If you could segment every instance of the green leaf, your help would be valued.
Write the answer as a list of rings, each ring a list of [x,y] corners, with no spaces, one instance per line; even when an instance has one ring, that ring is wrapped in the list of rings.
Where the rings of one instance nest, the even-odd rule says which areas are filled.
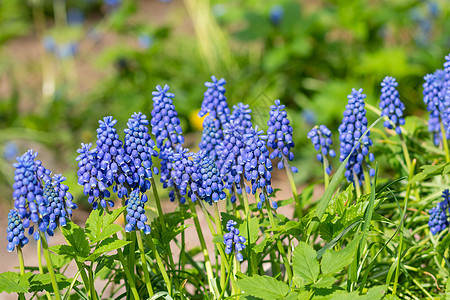
[[[379,300],[383,298],[387,289],[387,287],[383,285],[384,286],[377,286],[373,288],[370,289],[367,294],[363,295],[359,295],[357,290],[353,292],[347,293],[349,292],[340,291],[333,293],[329,299],[332,300]]]
[[[122,228],[120,225],[116,224],[111,224],[104,227],[104,228],[98,237],[93,240],[91,240],[92,243],[96,243],[110,237],[117,232],[122,230]]]
[[[66,226],[62,227],[63,234],[68,242],[72,247],[75,254],[81,261],[89,255],[90,251],[89,243],[86,235],[84,230],[74,223],[69,221]]]
[[[302,278],[305,280],[304,284],[315,283],[319,274],[320,269],[319,267],[319,263],[316,259],[317,255],[316,251],[310,246],[302,241],[298,245],[295,249],[293,255],[293,265],[294,275]]]
[[[215,243],[223,244],[224,243],[224,239],[223,235],[214,235],[213,238],[212,242],[213,241]]]
[[[119,239],[111,238],[107,238],[100,243],[95,251],[85,259],[94,261],[95,260],[101,255],[107,252],[108,252],[121,248],[130,243],[132,242],[130,241],[124,241]]]
[[[49,292],[53,292],[53,287],[51,283],[51,279],[50,274],[34,274],[29,280],[30,283],[30,287],[29,291],[32,292],[36,292],[43,291],[45,290]],[[71,284],[72,280],[65,277],[64,275],[60,274],[55,274],[56,279],[59,289],[61,290],[67,287]],[[78,282],[74,285],[78,285],[82,283]]]
[[[100,235],[103,222],[102,220],[103,216],[103,210],[101,209],[95,209],[97,210],[92,210],[86,222],[85,229],[86,235],[90,238],[88,239],[92,242],[97,239]]]
[[[20,274],[12,272],[6,272],[0,274],[0,293],[1,293],[5,292],[9,294],[12,293],[24,293],[28,292],[28,289],[30,285],[29,283],[29,279],[32,275],[32,273],[27,273],[21,276]]]
[[[445,293],[445,300],[450,300],[450,278],[448,278],[446,282]]]
[[[241,235],[246,238],[247,242],[248,243],[252,244],[256,243],[257,240],[259,236],[259,222],[258,218],[255,217],[251,217],[248,223],[245,219],[243,223],[239,225],[238,229],[239,229]]]
[[[313,286],[316,288],[331,288],[332,286],[337,280],[335,277],[329,276],[322,276]]]
[[[450,166],[450,163],[442,163],[444,164],[434,165],[425,165],[420,167],[423,171],[415,175],[411,180],[411,182],[415,182],[419,181],[420,182],[437,175],[444,175],[444,173],[449,171],[448,166]]]
[[[344,267],[349,265],[353,260],[355,256],[361,236],[359,236],[354,239],[341,251],[327,250],[323,256],[321,263],[321,267],[323,275],[331,275],[340,272]]]
[[[106,227],[109,225],[113,224],[116,220],[122,213],[126,208],[126,206],[122,206],[124,207],[117,208],[103,216],[102,221],[103,219],[103,226]]]
[[[286,295],[288,294],[290,289],[289,286],[282,282],[275,279],[275,278],[267,276],[254,275],[253,277],[244,278],[236,283],[239,288],[246,294],[256,297],[269,300],[278,299],[285,299]]]

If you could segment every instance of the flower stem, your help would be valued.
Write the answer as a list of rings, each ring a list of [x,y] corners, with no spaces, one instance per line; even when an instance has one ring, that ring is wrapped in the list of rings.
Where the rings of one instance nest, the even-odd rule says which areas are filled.
[[[152,297],[154,293],[153,290],[148,270],[146,256],[145,258],[145,253],[141,235],[140,231],[136,231],[136,235],[139,249],[141,258],[142,266],[144,274],[145,283],[149,294],[149,297]]]
[[[283,262],[285,266],[287,275],[290,283],[291,281],[292,283],[293,275],[292,277],[292,272],[289,261],[285,252],[282,244],[280,238],[279,240],[278,238],[276,243],[281,256],[282,256]],[[269,217],[270,222],[272,229],[272,230],[276,227],[273,215],[272,209],[268,200],[267,198],[264,202],[265,202],[266,207]]]
[[[214,202],[213,207],[214,205],[214,214],[216,229],[217,234],[219,235],[223,235],[223,232],[220,218],[220,214],[217,202]],[[225,263],[221,263],[220,265],[221,273],[220,281],[222,289],[225,289],[226,279]],[[222,251],[220,251],[221,261],[224,262],[226,261],[226,257]]]
[[[353,181],[356,191],[357,199],[359,199],[362,193],[361,192],[361,187],[359,183],[359,179],[358,176],[354,170],[353,171]]]
[[[149,244],[151,249],[155,256],[157,264],[160,270],[162,276],[167,286],[167,290],[170,295],[172,295],[172,283],[166,271],[165,267],[153,241],[153,239],[150,235],[146,237],[147,241]]]
[[[404,136],[403,136],[401,132],[399,135],[401,142],[403,153],[405,157],[405,161],[408,169],[409,171],[411,168],[411,159],[409,154],[409,150],[408,150]]]
[[[218,297],[219,293],[215,284],[214,283],[214,277],[208,251],[206,245],[204,237],[202,232],[195,205],[192,201],[188,201],[191,212],[195,215],[193,217],[195,226],[200,243],[203,255],[205,260],[205,264],[208,280],[208,284],[213,287],[213,292],[216,298]]]
[[[450,155],[449,150],[448,143],[446,135],[446,132],[442,121],[441,119],[440,124],[441,132],[443,145],[445,153],[447,163],[450,162]]]
[[[240,187],[241,187],[243,197],[244,201],[244,205],[245,213],[246,216],[249,216],[250,211],[248,199],[246,190],[245,186],[243,182],[243,176],[241,175]]]
[[[403,211],[401,215],[400,234],[400,241],[398,249],[398,253],[396,270],[395,275],[394,282],[392,290],[392,295],[396,295],[397,288],[400,269],[400,262],[402,257],[403,245],[403,233],[405,216],[407,211],[408,202],[411,189],[413,182],[411,182],[411,180],[414,175],[414,171],[416,163],[416,159],[414,159],[410,168],[409,177],[405,196],[404,201],[405,201]]]
[[[44,251],[44,255],[47,263],[48,271],[50,275],[52,286],[54,291],[55,297],[56,300],[61,300],[60,292],[59,289],[55,275],[52,262],[51,259],[46,238],[44,233],[40,231],[40,239],[42,240],[42,244]]]
[[[327,169],[329,165],[327,158],[324,155],[323,160],[323,164],[324,180],[324,185],[325,191],[328,187],[329,183],[329,176],[327,172]]]
[[[17,251],[19,260],[20,268],[20,275],[24,275],[25,273],[25,269],[23,255],[22,251],[21,246],[17,246]],[[20,300],[25,300],[26,298],[25,299],[24,293],[18,293],[18,296]]]
[[[41,239],[39,239],[37,244],[37,248],[38,264],[39,270],[41,274],[44,274],[43,265],[42,267],[41,250]],[[47,291],[45,291],[45,293],[47,297],[48,300],[52,300],[50,293]],[[85,281],[84,283],[85,285],[86,291],[88,294],[89,290],[86,286],[86,283],[89,281]],[[84,281],[84,278],[83,279]]]
[[[289,181],[295,203],[296,209],[296,217],[301,218],[303,214],[302,210],[302,206],[300,198],[299,199],[297,189],[296,187],[292,172],[289,166],[288,159],[283,155],[284,164],[286,171],[287,176]]]

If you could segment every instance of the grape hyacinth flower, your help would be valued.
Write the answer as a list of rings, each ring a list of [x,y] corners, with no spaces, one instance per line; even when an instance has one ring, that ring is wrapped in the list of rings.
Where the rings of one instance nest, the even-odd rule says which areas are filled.
[[[16,169],[14,178],[15,182],[13,185],[13,192],[14,206],[17,210],[20,218],[25,220],[24,228],[28,228],[31,220],[31,222],[37,223],[39,219],[39,211],[45,208],[44,198],[42,196],[43,191],[42,182],[50,180],[50,171],[44,168],[40,160],[35,160],[38,153],[31,150],[29,150],[21,156],[17,158],[17,163],[12,164]]]
[[[293,129],[287,116],[287,113],[285,109],[285,105],[281,104],[280,100],[275,100],[275,105],[270,106],[270,116],[267,124],[269,127],[267,131],[268,140],[266,145],[274,150],[270,155],[271,160],[277,157],[281,159],[278,165],[278,169],[282,169],[284,167],[288,167],[288,160],[291,161],[294,159],[294,155],[291,151],[294,146],[292,135]],[[298,169],[295,167],[291,167],[292,173],[297,173]]]
[[[175,190],[170,192],[169,197],[172,202],[175,200],[175,191],[179,198],[180,203],[184,204],[186,201],[185,195],[191,196],[192,201],[195,201],[195,196],[190,193],[190,189],[192,182],[196,180],[194,170],[193,161],[192,159],[193,153],[188,151],[190,149],[184,148],[180,145],[178,145],[175,152],[170,149],[165,149],[163,156],[167,161],[167,165],[169,177],[167,179],[167,186],[173,186]],[[163,174],[163,168],[160,173]],[[192,180],[191,176],[195,176]]]
[[[107,203],[113,208],[114,204],[111,200],[107,201],[110,196],[110,192],[106,188],[102,181],[103,177],[103,174],[100,169],[100,165],[97,153],[97,149],[95,148],[91,150],[92,145],[91,143],[87,144],[82,143],[81,148],[76,151],[80,154],[76,159],[78,162],[78,169],[77,173],[78,177],[78,184],[83,186],[84,195],[88,196],[88,202],[93,204],[93,209],[97,209],[100,201],[101,207],[106,207]]]
[[[239,124],[231,121],[225,125],[223,144],[221,144],[221,156],[219,162],[223,163],[219,167],[221,175],[224,181],[225,187],[231,192],[234,188],[238,193],[242,193],[241,186],[241,181],[244,174],[244,170],[246,154],[246,147],[243,135],[245,132],[244,128]],[[237,200],[233,192],[230,201],[234,202]]]
[[[445,130],[448,135],[450,132],[450,54],[446,56],[445,57],[443,80],[444,81],[443,86],[443,91],[442,91],[444,99],[443,103],[442,112],[442,119]]]
[[[220,145],[223,139],[223,132],[221,128],[220,121],[211,117],[212,116],[206,116],[203,123],[203,130],[201,138],[201,142],[199,143],[199,147],[201,151],[205,151],[216,160],[219,160],[220,154]]]
[[[127,212],[126,219],[127,223],[125,227],[125,231],[128,232],[135,231],[137,227],[137,229],[142,230],[146,235],[150,234],[151,230],[150,226],[146,224],[147,218],[145,214],[145,204],[148,200],[147,196],[143,193],[140,197],[140,189],[135,189],[130,193],[130,197],[126,201],[126,208]]]
[[[158,173],[158,169],[156,167],[152,169],[153,164],[152,160],[152,156],[156,156],[159,154],[154,150],[155,144],[148,132],[148,128],[147,126],[149,123],[145,115],[140,112],[138,113],[134,113],[129,119],[125,131],[125,144],[124,142],[125,156],[116,156],[116,161],[124,172],[125,173],[119,175],[117,180],[120,185],[127,184],[129,189],[136,189],[138,186],[143,194],[152,186],[149,180],[153,177],[153,172]]]
[[[15,247],[22,247],[28,243],[29,241],[25,234],[25,230],[22,222],[16,209],[11,209],[8,214],[7,237],[8,244],[7,247],[8,252],[14,251]]]
[[[435,146],[439,145],[441,138],[442,138],[441,133],[440,123],[443,118],[443,112],[445,111],[444,94],[444,83],[445,75],[443,70],[436,70],[436,72],[432,74],[427,74],[424,78],[425,82],[423,85],[423,102],[427,105],[427,109],[429,113],[428,128],[431,133],[433,133],[433,139]],[[450,139],[450,132],[447,132],[446,137]]]
[[[156,138],[156,145],[161,151],[166,148],[171,148],[175,149],[176,145],[184,143],[184,138],[182,134],[182,130],[178,116],[178,114],[173,103],[174,94],[169,92],[169,86],[166,84],[163,89],[159,84],[156,88],[158,90],[152,92],[153,98],[153,109],[151,113],[152,117],[151,119],[152,133]]]
[[[261,209],[263,203],[266,199],[267,196],[273,193],[273,189],[271,185],[271,173],[273,169],[271,161],[269,157],[269,151],[266,146],[266,142],[267,136],[263,135],[263,131],[256,126],[255,128],[251,128],[247,134],[245,134],[244,139],[246,144],[245,151],[245,158],[244,175],[246,180],[251,182],[252,190],[252,194],[256,195],[257,189],[261,190],[259,194],[258,209]],[[278,204],[274,200],[272,203],[273,208],[276,209]]]
[[[223,181],[219,171],[215,163],[214,157],[209,156],[206,151],[201,151],[195,155],[194,162],[195,175],[191,176],[197,181],[191,184],[191,188],[192,192],[196,194],[203,200],[211,205],[213,201],[216,202],[227,197],[224,191],[223,192],[224,186]],[[191,195],[191,199],[195,200],[196,196]]]
[[[436,206],[431,209],[429,213],[430,215],[428,224],[430,228],[431,234],[435,235],[447,228],[449,225],[450,194],[449,189],[445,189],[442,194],[443,201],[439,202]]]
[[[384,128],[393,129],[395,125],[395,130],[397,134],[401,134],[401,126],[405,124],[405,120],[403,116],[403,111],[405,110],[405,106],[399,98],[399,94],[396,88],[398,85],[395,78],[386,75],[381,84],[381,92],[380,101],[381,116],[390,118],[384,122]]]
[[[364,100],[367,96],[362,93],[362,89],[357,90],[353,89],[351,94],[348,97],[348,103],[343,114],[344,116],[342,123],[339,127],[340,153],[340,161],[342,162],[349,156],[350,156],[346,164],[346,170],[345,175],[348,181],[360,185],[366,178],[364,177],[363,168],[369,168],[369,175],[374,176],[375,171],[371,169],[366,160],[366,156],[368,156],[370,161],[374,161],[374,155],[369,152],[369,147],[373,144],[370,138],[370,130],[364,137],[363,135],[367,130],[367,120]],[[358,182],[355,182],[355,174],[358,178]],[[358,140],[362,137],[361,143]]]
[[[328,175],[331,173],[331,167],[328,163],[326,156],[334,157],[337,155],[333,149],[330,150],[330,146],[332,145],[332,138],[331,140],[332,135],[330,130],[324,125],[320,125],[315,127],[308,132],[307,138],[310,139],[316,151],[321,151],[317,155],[317,160],[322,163],[327,161],[326,165],[325,170]]]
[[[199,112],[199,117],[202,117],[208,113],[209,113],[211,117],[220,121],[222,125],[226,123],[229,119],[230,111],[225,95],[225,86],[226,82],[223,78],[219,80],[214,76],[211,76],[212,82],[204,82],[207,89],[204,94],[204,99],[201,106],[201,110]]]
[[[252,127],[251,114],[251,109],[249,109],[249,105],[248,104],[246,105],[242,103],[238,103],[238,104],[233,106],[233,111],[231,114],[229,119],[241,125],[245,130],[246,131]]]
[[[236,257],[236,259],[240,262],[244,261],[243,260],[243,256],[240,252],[244,249],[245,249],[245,246],[246,238],[238,234],[240,233],[238,229],[233,226],[237,226],[237,222],[232,220],[229,220],[226,225],[226,229],[228,232],[224,234],[224,244],[226,245],[225,250],[226,255],[227,254],[231,254],[234,248],[234,250]]]

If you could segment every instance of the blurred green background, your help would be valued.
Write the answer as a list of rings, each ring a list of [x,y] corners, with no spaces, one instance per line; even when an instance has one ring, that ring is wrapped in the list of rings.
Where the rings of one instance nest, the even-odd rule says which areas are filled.
[[[443,58],[450,50],[450,6],[447,0],[314,0],[310,1],[210,0],[161,1],[153,0],[2,0],[0,4],[0,179],[3,200],[13,203],[9,197],[14,171],[12,164],[16,157],[29,148],[37,149],[44,164],[55,173],[63,173],[69,180],[69,185],[75,195],[82,196],[82,189],[76,187],[76,150],[82,142],[95,142],[97,123],[103,116],[112,115],[118,120],[117,128],[121,133],[130,115],[137,110],[149,115],[152,105],[151,93],[158,84],[169,84],[175,95],[175,102],[189,146],[194,150],[200,137],[201,121],[196,115],[203,99],[204,83],[213,75],[227,79],[227,96],[230,106],[239,102],[250,104],[255,124],[265,128],[268,107],[277,98],[288,106],[296,143],[296,165],[300,171],[297,180],[302,183],[321,173],[321,167],[313,158],[315,154],[305,135],[315,124],[325,124],[334,132],[337,151],[337,129],[351,88],[364,88],[369,103],[377,105],[380,83],[387,74],[398,78],[400,96],[406,106],[406,115],[425,115],[422,94],[423,76],[442,66]],[[369,122],[377,116],[369,114]]]

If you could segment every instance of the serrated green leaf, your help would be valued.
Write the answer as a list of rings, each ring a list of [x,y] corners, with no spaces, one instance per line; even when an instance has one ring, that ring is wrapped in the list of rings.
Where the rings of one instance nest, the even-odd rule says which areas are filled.
[[[95,251],[85,259],[94,261],[95,260],[101,255],[108,252],[121,248],[130,243],[132,242],[130,241],[125,241],[118,239],[112,238],[108,238],[100,242],[100,243]]]
[[[415,182],[419,181],[420,182],[425,180],[433,176],[439,175],[443,175],[445,172],[444,168],[448,171],[447,167],[449,167],[450,163],[443,163],[445,164],[433,165],[427,165],[420,167],[423,171],[415,175],[411,180],[411,182]]]
[[[316,288],[328,288],[332,287],[332,285],[338,280],[334,277],[330,276],[322,276],[313,286]]]
[[[5,292],[9,294],[12,293],[24,293],[28,292],[29,286],[30,286],[29,279],[32,275],[32,273],[27,273],[23,275],[17,274],[19,273],[10,272],[0,273],[0,293],[1,293]]]
[[[122,206],[124,207],[117,208],[103,216],[102,220],[103,223],[103,227],[107,227],[109,225],[113,224],[116,220],[122,213],[126,208],[126,206]]]
[[[103,216],[103,210],[101,209],[95,209],[97,210],[92,210],[86,222],[85,226],[85,230],[86,234],[89,238],[90,241],[92,242],[98,238],[101,232],[101,230],[103,222],[102,220]]]
[[[340,272],[344,267],[349,265],[353,260],[355,256],[361,236],[357,236],[359,237],[353,239],[344,249],[340,251],[328,250],[324,253],[321,263],[321,267],[323,275],[331,275]]]
[[[36,274],[32,276],[29,280],[30,284],[29,292],[37,292],[44,291],[53,292],[53,287],[51,283],[51,279],[50,274],[46,273],[48,274]],[[72,279],[68,279],[68,278],[61,274],[55,274],[56,279],[58,286],[59,289],[61,290],[67,287],[71,284]],[[82,283],[78,282],[75,284],[78,285]]]
[[[251,217],[248,223],[246,219],[244,222],[240,224],[238,228],[242,236],[245,237],[248,243],[252,244],[256,243],[257,240],[259,236],[259,222],[258,218],[255,217]]]
[[[289,286],[282,282],[275,279],[274,277],[256,275],[240,280],[236,283],[239,288],[246,294],[263,299],[271,300],[276,299],[284,299],[287,294],[288,294],[290,289]]]
[[[315,283],[320,272],[319,263],[316,259],[317,255],[316,251],[310,246],[304,242],[300,242],[294,251],[293,256],[293,265],[294,275],[302,278],[305,280],[304,284]]]
[[[103,228],[99,236],[93,240],[91,240],[91,243],[96,243],[110,237],[116,233],[122,230],[122,228],[120,225],[116,224],[108,224],[110,225],[105,225],[107,226]]]
[[[351,292],[349,293],[344,291],[340,291],[333,293],[329,299],[332,300],[379,300],[383,298],[387,289],[386,286],[377,286],[370,289],[367,294],[363,295],[359,295],[358,291]]]
[[[88,240],[84,230],[74,223],[69,221],[66,226],[62,227],[62,231],[67,241],[73,249],[77,257],[83,258],[87,257],[90,253],[90,249]]]

